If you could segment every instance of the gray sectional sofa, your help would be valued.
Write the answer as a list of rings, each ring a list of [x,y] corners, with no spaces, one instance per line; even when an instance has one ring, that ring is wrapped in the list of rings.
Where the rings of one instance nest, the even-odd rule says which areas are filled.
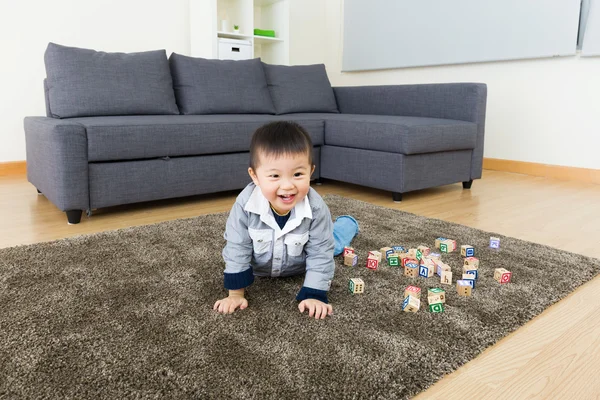
[[[259,59],[239,61],[208,60],[173,54],[167,59],[165,50],[139,53],[107,53],[50,44],[45,53],[46,73],[45,88],[47,109],[45,117],[26,117],[24,122],[26,141],[28,180],[60,209],[66,212],[69,223],[79,223],[83,211],[123,204],[241,189],[250,181],[247,172],[250,137],[255,129],[272,120],[291,120],[300,123],[310,134],[314,143],[315,179],[326,178],[391,191],[395,201],[400,201],[402,193],[435,186],[462,182],[464,188],[470,188],[472,180],[481,178],[487,91],[485,84],[469,83],[348,87],[331,87],[323,65],[297,66],[278,66],[261,63]]]

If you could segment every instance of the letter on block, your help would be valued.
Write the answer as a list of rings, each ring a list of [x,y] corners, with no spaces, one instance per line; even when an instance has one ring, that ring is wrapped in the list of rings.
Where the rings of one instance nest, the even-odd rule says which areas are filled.
[[[478,258],[474,257],[467,257],[466,259],[465,257],[464,264],[462,265],[471,267],[470,270],[475,269],[477,269],[479,266],[479,262]]]
[[[499,249],[500,247],[500,239],[495,237],[490,237],[490,248]]]
[[[386,259],[392,254],[394,253],[394,250],[390,247],[383,247],[385,248],[381,248],[380,251],[383,254],[381,255],[385,255]]]
[[[452,283],[452,272],[450,271],[442,271],[441,278],[441,283],[451,285]]]
[[[429,304],[440,303],[445,303],[445,290],[444,290],[440,288],[433,288],[428,290],[428,302]]]
[[[358,258],[357,254],[351,253],[344,256],[344,265],[349,266],[354,266],[357,264]]]
[[[473,246],[467,245],[462,245],[461,248],[461,256],[466,257],[472,257],[475,255],[474,248]]]
[[[406,312],[411,312],[415,313],[419,310],[420,306],[420,300],[411,296],[407,296],[404,300],[402,306],[402,310]]]
[[[457,280],[457,284],[456,286],[458,295],[463,296],[471,296],[472,292],[472,287],[469,282],[462,280]]]
[[[435,239],[435,248],[439,249],[442,242],[443,242],[448,239],[443,237],[439,237]]]
[[[420,265],[419,268],[419,276],[426,278],[433,276],[433,267],[429,267],[424,265]]]
[[[375,270],[378,268],[379,264],[379,262],[377,258],[370,256],[367,259],[366,268],[370,269]]]
[[[411,286],[407,286],[404,293],[404,298],[406,298],[408,296],[412,296],[420,300],[421,288],[415,286],[409,285]]]
[[[397,254],[393,254],[389,256],[387,260],[389,266],[396,266],[396,267],[400,266],[400,260],[398,255]]]
[[[512,273],[509,271],[503,268],[496,268],[494,274],[494,279],[500,283],[503,284],[508,283],[511,281]]]
[[[463,274],[462,276],[462,280],[465,281],[466,281],[470,284],[473,289],[475,289],[475,284],[476,280],[474,275],[470,274]]]
[[[345,248],[344,246],[343,254],[344,258],[347,254],[354,254],[355,252],[354,248],[347,246]]]
[[[351,278],[349,281],[349,291],[353,294],[359,294],[364,292],[364,283],[362,279],[358,278]]]
[[[444,307],[443,303],[433,303],[435,304],[430,304],[429,307],[430,312],[435,313],[440,313],[444,311]]]

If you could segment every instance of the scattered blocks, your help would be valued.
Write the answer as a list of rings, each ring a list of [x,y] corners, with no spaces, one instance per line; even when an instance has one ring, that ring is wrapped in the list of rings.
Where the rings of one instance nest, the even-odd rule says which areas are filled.
[[[367,259],[366,268],[370,269],[375,270],[377,269],[379,265],[379,261],[377,258],[370,256]]]
[[[444,307],[443,303],[433,303],[435,304],[430,304],[429,307],[430,312],[435,313],[440,313],[444,311]]]
[[[404,293],[404,297],[410,296],[420,299],[421,289],[421,288],[415,286],[409,285],[411,286],[407,286]]]
[[[512,274],[513,273],[503,268],[496,268],[494,272],[494,279],[500,283],[502,284],[509,283],[511,280]]]
[[[471,267],[473,268],[467,268],[470,269],[478,269],[479,265],[479,261],[478,258],[474,257],[467,257],[466,259],[465,257],[464,264],[462,265]]]
[[[390,255],[395,253],[393,249],[390,247],[384,247],[380,249],[380,253],[381,251],[382,255],[385,255],[385,257],[387,260]]]
[[[441,283],[451,285],[452,283],[452,272],[450,271],[442,271],[441,278]]]
[[[344,256],[344,265],[353,267],[354,266],[357,264],[358,259],[358,255],[353,253],[351,253]]]
[[[431,288],[433,289],[428,289],[428,302],[430,305],[436,303],[445,303],[445,290],[444,290],[440,288]]]
[[[457,280],[457,284],[456,286],[458,295],[463,296],[471,296],[472,292],[472,287],[470,283],[464,280]]]
[[[417,250],[421,251],[422,255],[426,257],[431,253],[430,248],[422,245],[417,247]]]
[[[500,248],[500,239],[495,237],[490,237],[490,243],[489,247],[491,248],[498,249]]]
[[[420,300],[412,296],[407,296],[404,300],[402,306],[402,310],[406,312],[411,312],[415,313],[419,310],[420,306]]]
[[[389,266],[392,266],[399,267],[401,263],[398,255],[394,253],[395,254],[391,254],[387,259],[387,262]]]
[[[461,256],[466,257],[472,257],[475,255],[474,248],[473,246],[467,245],[462,245],[461,248]]]
[[[413,277],[413,278],[418,276],[419,270],[419,265],[415,260],[411,260],[411,261],[406,263],[404,267],[404,275],[406,276]]]
[[[343,254],[344,258],[347,254],[354,254],[355,252],[354,248],[347,246],[345,248],[344,246]]]
[[[369,257],[376,258],[378,259],[378,263],[381,263],[382,257],[382,253],[378,251],[372,250],[374,251],[369,251],[368,256]]]
[[[349,281],[349,291],[353,294],[357,294],[364,293],[364,282],[362,279],[358,278],[351,278]]]
[[[475,289],[475,285],[476,279],[474,275],[470,274],[463,274],[462,276],[462,280],[467,282],[471,285],[472,289]]]

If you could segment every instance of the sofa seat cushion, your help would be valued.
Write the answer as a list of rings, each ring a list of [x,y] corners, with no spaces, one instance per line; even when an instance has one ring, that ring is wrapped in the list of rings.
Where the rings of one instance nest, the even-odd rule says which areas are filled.
[[[184,115],[118,116],[73,118],[68,120],[82,124],[86,131],[88,146],[88,162],[142,159],[242,152],[248,152],[252,133],[259,127],[269,122],[281,120],[295,120],[308,131],[315,146],[321,146],[324,142],[324,120],[317,116],[291,118],[287,116],[235,114],[225,115]]]
[[[329,115],[325,116],[325,144],[329,145],[406,154],[405,155],[469,149],[476,148],[477,132],[477,124],[471,122],[434,118],[375,115],[345,114]]]

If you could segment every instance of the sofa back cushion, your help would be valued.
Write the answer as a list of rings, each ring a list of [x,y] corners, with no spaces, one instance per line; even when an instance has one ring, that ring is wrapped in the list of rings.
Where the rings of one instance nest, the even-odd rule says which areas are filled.
[[[265,71],[270,94],[278,114],[312,112],[339,113],[335,96],[323,64],[310,65],[290,66],[263,64]]]
[[[173,53],[169,59],[177,103],[182,114],[274,114],[275,110],[268,91],[265,75],[260,59],[241,60],[237,61],[196,58]]]
[[[131,53],[110,53],[49,43],[44,56],[47,78],[48,97],[49,109],[53,117],[60,118],[108,115],[173,114],[179,114],[173,90],[170,72],[165,50]]]

